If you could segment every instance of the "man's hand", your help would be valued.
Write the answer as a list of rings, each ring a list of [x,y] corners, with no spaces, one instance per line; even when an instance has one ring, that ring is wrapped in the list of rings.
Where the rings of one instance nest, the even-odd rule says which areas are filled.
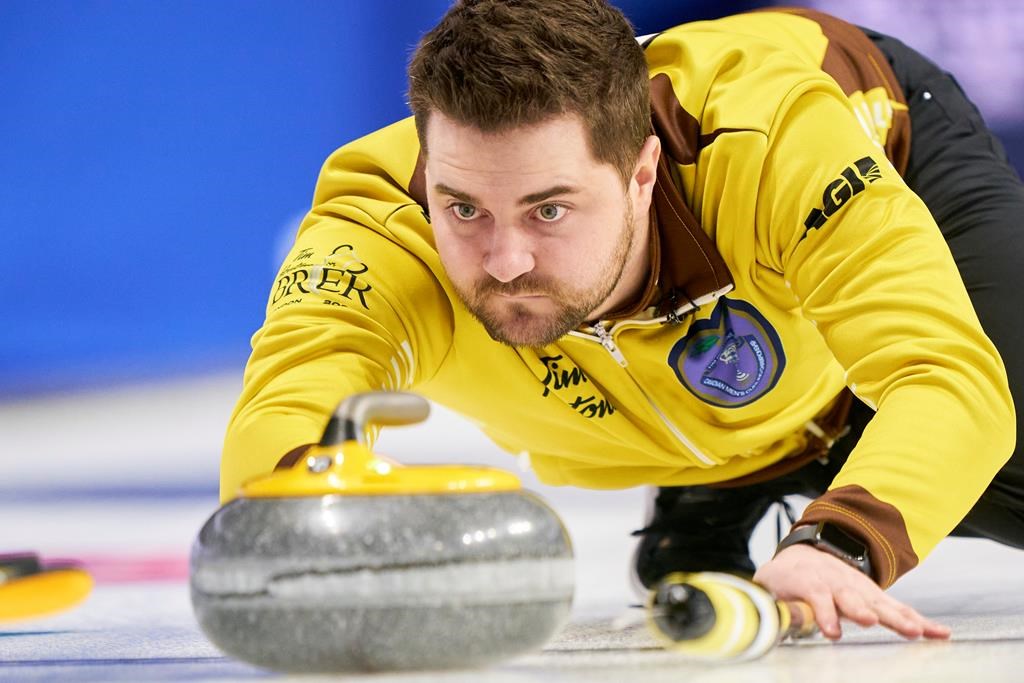
[[[757,571],[753,579],[764,586],[779,600],[803,600],[813,609],[818,626],[826,638],[837,641],[842,634],[839,618],[846,618],[862,626],[882,625],[909,639],[924,638],[947,639],[951,632],[947,627],[927,619],[910,607],[890,597],[868,577],[835,557],[806,544],[787,547]]]

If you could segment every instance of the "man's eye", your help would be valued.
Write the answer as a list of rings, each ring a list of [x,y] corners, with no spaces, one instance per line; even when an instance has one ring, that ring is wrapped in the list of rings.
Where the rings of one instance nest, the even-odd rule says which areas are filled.
[[[471,220],[477,215],[477,210],[473,205],[462,203],[454,204],[449,208],[454,212],[455,216],[461,220]]]
[[[537,209],[537,215],[542,221],[549,222],[553,222],[563,218],[567,210],[566,207],[556,204],[544,204]]]

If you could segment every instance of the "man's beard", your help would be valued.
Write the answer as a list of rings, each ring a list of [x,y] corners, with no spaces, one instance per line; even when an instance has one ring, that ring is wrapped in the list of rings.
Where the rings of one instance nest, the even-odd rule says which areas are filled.
[[[486,275],[470,291],[453,282],[457,293],[467,308],[481,323],[492,338],[509,346],[541,347],[553,343],[582,324],[609,296],[618,284],[633,246],[636,229],[631,203],[628,198],[623,227],[613,254],[600,270],[605,276],[593,286],[581,291],[563,286],[549,278],[530,272],[504,283]],[[554,310],[546,314],[537,314],[527,304],[513,301],[502,305],[494,303],[498,295],[536,295],[546,297],[545,306],[553,306]]]

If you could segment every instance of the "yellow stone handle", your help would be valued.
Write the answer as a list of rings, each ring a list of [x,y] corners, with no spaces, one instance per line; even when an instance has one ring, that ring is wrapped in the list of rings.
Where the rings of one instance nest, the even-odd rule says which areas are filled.
[[[273,498],[335,495],[388,495],[494,493],[521,490],[521,481],[512,473],[496,468],[466,465],[430,465],[408,466],[373,452],[364,440],[367,425],[403,425],[421,422],[428,417],[430,405],[422,396],[407,392],[369,392],[354,395],[341,402],[332,417],[319,444],[308,450],[302,459],[291,466],[244,482],[240,495],[246,498]]]
[[[365,428],[371,424],[386,426],[406,425],[425,421],[429,415],[431,405],[425,398],[410,392],[387,392],[381,391],[356,394],[344,400],[339,404],[325,429],[320,441],[321,446],[339,445],[349,441],[365,444]]]

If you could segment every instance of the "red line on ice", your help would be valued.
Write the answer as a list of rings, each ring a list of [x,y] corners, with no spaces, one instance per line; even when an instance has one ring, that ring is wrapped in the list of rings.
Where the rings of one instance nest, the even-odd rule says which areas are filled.
[[[85,568],[98,584],[162,581],[184,581],[188,579],[189,559],[184,555],[112,555],[78,555],[66,560],[46,559],[44,564],[51,564],[67,562]]]

